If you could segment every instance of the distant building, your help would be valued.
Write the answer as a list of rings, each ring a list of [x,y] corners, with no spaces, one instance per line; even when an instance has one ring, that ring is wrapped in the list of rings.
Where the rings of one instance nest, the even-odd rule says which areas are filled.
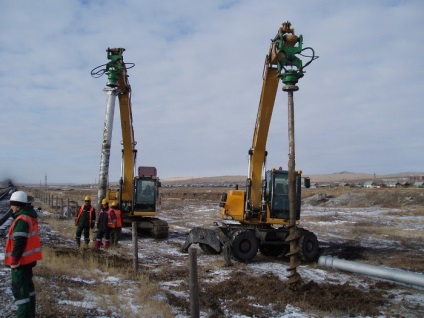
[[[377,183],[374,181],[368,181],[364,183],[364,187],[367,188],[375,188],[377,187]]]
[[[393,188],[396,187],[400,187],[401,185],[401,183],[399,182],[387,182],[387,187]]]

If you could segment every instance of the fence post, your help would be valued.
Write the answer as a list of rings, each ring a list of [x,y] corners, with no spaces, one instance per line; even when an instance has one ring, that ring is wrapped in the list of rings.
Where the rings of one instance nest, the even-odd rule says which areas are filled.
[[[136,274],[138,271],[138,249],[137,230],[137,223],[138,222],[134,221],[132,223],[132,231],[133,249],[133,269]]]
[[[189,251],[189,278],[190,300],[190,318],[199,318],[200,311],[199,306],[199,288],[198,284],[197,261],[197,249],[190,246]]]

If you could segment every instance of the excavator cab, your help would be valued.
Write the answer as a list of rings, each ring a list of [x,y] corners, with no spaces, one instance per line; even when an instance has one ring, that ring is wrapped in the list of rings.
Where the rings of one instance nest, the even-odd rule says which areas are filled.
[[[156,192],[157,186],[157,179],[153,179],[150,177],[139,177],[135,179],[134,192],[134,211],[153,212],[156,210],[157,191]]]
[[[158,198],[158,189],[161,185],[161,184],[157,175],[157,171],[155,167],[140,166],[138,169],[138,176],[135,177],[134,181],[133,206],[134,214],[142,212],[147,212],[145,213],[140,214],[144,216],[150,215],[148,212],[152,212],[156,212],[156,206]]]
[[[290,216],[289,211],[288,186],[288,171],[280,170],[273,170],[266,171],[265,176],[266,183],[267,185],[265,194],[270,210],[270,217],[272,218],[289,220]],[[299,220],[300,218],[300,204],[301,196],[300,198],[301,188],[301,173],[296,172],[296,219]]]

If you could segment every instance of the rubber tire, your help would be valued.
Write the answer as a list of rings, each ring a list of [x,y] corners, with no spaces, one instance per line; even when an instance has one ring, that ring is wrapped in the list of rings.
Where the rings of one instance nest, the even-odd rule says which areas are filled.
[[[199,243],[199,246],[204,253],[208,255],[216,255],[221,253],[222,251],[222,244],[220,250],[218,253],[214,248],[213,249],[210,245],[203,243]]]
[[[261,245],[259,249],[262,255],[266,256],[275,257],[285,257],[285,256],[289,251],[289,246],[285,245]]]
[[[311,262],[316,260],[318,258],[319,252],[319,245],[318,240],[315,234],[307,230],[302,229],[301,233],[301,237],[299,239],[299,247],[300,245],[299,257],[301,261]]]
[[[166,232],[161,230],[160,227],[153,225],[153,227],[150,233],[150,236],[156,239],[164,239],[168,238],[169,234],[169,233],[167,230]]]
[[[258,251],[259,247],[259,242],[255,235],[254,231],[248,230],[240,230],[233,233],[231,241],[231,250],[234,258],[242,262],[248,262],[252,260],[256,255]]]

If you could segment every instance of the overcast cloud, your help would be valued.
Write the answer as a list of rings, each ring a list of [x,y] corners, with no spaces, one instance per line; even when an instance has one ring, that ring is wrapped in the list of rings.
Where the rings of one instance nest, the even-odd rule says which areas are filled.
[[[0,112],[2,119],[0,146],[0,177],[9,177],[18,182],[43,182],[46,174],[49,182],[94,183],[98,178],[106,96],[103,91],[107,77],[91,78],[90,70],[108,62],[105,51],[109,47],[125,47],[124,61],[136,65],[128,71],[132,90],[134,127],[138,153],[137,165],[155,165],[161,177],[243,175],[247,173],[247,153],[251,145],[261,88],[263,64],[270,44],[282,22],[289,20],[298,33],[304,36],[304,47],[312,47],[319,58],[306,68],[306,74],[299,82],[299,91],[295,92],[296,166],[306,174],[333,173],[343,171],[383,174],[411,171],[423,171],[424,154],[422,137],[424,84],[423,67],[424,1],[341,1],[337,0],[295,1],[269,0],[200,1],[190,0],[158,1],[134,0],[120,1],[56,0],[34,1],[2,1],[0,14],[1,37],[0,44]],[[268,167],[288,166],[287,97],[280,85],[268,140]],[[116,110],[110,164],[110,181],[118,181],[120,173],[121,142],[119,114]]]

